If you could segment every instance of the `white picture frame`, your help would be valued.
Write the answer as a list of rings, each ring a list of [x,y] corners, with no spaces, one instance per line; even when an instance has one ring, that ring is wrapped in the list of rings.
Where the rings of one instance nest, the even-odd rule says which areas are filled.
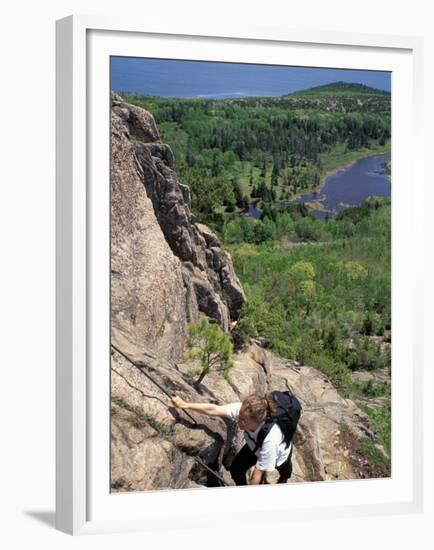
[[[422,214],[414,198],[423,195],[421,168],[422,80],[422,38],[309,31],[279,28],[217,29],[195,24],[188,28],[174,28],[150,22],[87,16],[71,16],[57,22],[56,207],[57,256],[56,417],[56,527],[71,534],[141,530],[175,529],[214,525],[213,512],[225,505],[225,522],[249,523],[252,512],[258,512],[264,522],[281,522],[299,518],[349,517],[385,514],[421,512],[423,504],[422,429],[423,364],[422,337],[418,319],[422,319],[421,270]],[[109,60],[111,55],[131,55],[168,58],[270,63],[329,67],[392,70],[393,207],[392,212],[392,317],[394,326],[392,404],[392,479],[312,483],[265,487],[271,498],[264,500],[261,487],[215,489],[170,491],[109,495],[109,472],[109,325],[109,182]],[[405,204],[406,224],[399,222]],[[411,412],[400,407],[405,401]],[[282,490],[291,491],[291,500]]]

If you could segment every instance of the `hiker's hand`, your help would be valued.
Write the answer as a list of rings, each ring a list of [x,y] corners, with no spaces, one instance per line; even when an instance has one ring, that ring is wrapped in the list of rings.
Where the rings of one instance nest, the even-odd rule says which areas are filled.
[[[171,399],[172,404],[176,406],[178,408],[184,409],[187,405],[187,403],[181,398],[177,396],[173,396]]]

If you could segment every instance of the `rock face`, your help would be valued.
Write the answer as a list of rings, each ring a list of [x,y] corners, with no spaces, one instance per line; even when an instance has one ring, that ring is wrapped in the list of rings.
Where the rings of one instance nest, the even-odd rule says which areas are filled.
[[[215,419],[208,419],[206,426],[198,414],[187,415],[177,412],[169,403],[169,398],[165,392],[187,395],[192,399],[197,397],[196,393],[186,381],[174,363],[163,359],[152,351],[142,346],[138,346],[127,340],[123,334],[115,331],[112,340],[114,348],[122,350],[122,354],[115,350],[112,356],[112,408],[111,413],[112,435],[112,468],[111,475],[113,491],[123,491],[189,487],[194,480],[194,469],[195,463],[190,455],[198,455],[207,463],[212,464],[218,461],[224,441],[224,426]],[[123,354],[135,361],[133,365]]]
[[[172,407],[165,391],[178,395],[187,401],[225,403],[243,400],[250,393],[263,393],[276,389],[293,391],[301,401],[303,411],[294,441],[292,482],[374,477],[376,473],[355,454],[352,444],[362,437],[370,435],[368,418],[352,401],[341,398],[329,380],[315,369],[298,365],[278,357],[253,344],[234,356],[235,366],[230,372],[228,381],[210,371],[199,388],[191,384],[189,374],[194,365],[163,362],[153,354],[128,342],[123,336],[115,339],[115,346],[125,351],[138,367],[133,365],[115,352],[112,380],[112,423],[113,435],[112,458],[112,483],[114,491],[193,487],[216,485],[216,480],[207,470],[194,461],[193,456],[199,457],[222,475],[228,484],[233,484],[228,469],[235,455],[244,443],[243,436],[235,424],[224,419],[210,417],[191,411],[182,411]],[[273,474],[268,478],[273,481]]]
[[[187,300],[181,263],[173,254],[164,237],[157,222],[152,203],[145,193],[143,185],[143,174],[134,156],[127,129],[121,118],[113,112],[112,121],[111,229],[111,284],[112,328],[124,331],[135,341],[148,343],[154,348],[159,349],[163,357],[176,357],[182,350],[185,338],[185,328],[187,321]]]
[[[216,485],[216,480],[202,463],[219,471],[232,484],[227,468],[243,443],[242,435],[230,421],[175,409],[167,396],[176,394],[188,401],[221,403],[239,401],[251,393],[262,393],[276,389],[293,390],[302,403],[303,413],[295,441],[293,480],[353,479],[370,475],[351,453],[351,445],[369,431],[367,417],[351,402],[341,398],[326,377],[314,369],[286,361],[253,344],[234,356],[235,364],[227,380],[211,371],[200,386],[192,382],[191,371],[196,365],[179,363],[185,344],[188,323],[195,321],[201,311],[228,332],[231,320],[236,319],[245,298],[228,253],[223,250],[217,236],[206,226],[194,223],[188,187],[178,181],[172,150],[162,143],[152,115],[142,109],[128,104],[113,93],[112,100],[111,214],[111,329],[112,349],[111,426],[112,430],[111,465],[112,490],[117,492],[209,486]]]
[[[245,299],[242,288],[234,272],[230,256],[223,250],[217,237],[205,226],[196,224],[192,218],[189,188],[178,181],[173,153],[168,145],[162,144],[152,115],[144,110],[126,103],[116,93],[112,95],[112,278],[117,281],[112,290],[112,299],[115,303],[114,320],[119,325],[128,324],[128,334],[134,326],[142,342],[155,348],[172,350],[166,356],[176,358],[185,343],[185,323],[197,320],[198,312],[203,312],[228,332],[231,319],[236,318]],[[166,344],[176,338],[178,345]],[[155,334],[148,332],[151,324]],[[132,301],[125,308],[128,297]]]

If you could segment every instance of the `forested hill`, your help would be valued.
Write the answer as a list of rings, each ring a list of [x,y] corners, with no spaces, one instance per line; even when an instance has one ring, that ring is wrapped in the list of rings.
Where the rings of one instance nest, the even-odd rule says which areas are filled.
[[[391,94],[386,91],[380,90],[361,84],[340,82],[330,84],[316,87],[292,93],[282,98],[292,102],[300,108],[307,109],[317,109],[321,111],[347,113],[369,113],[383,114],[390,117],[391,99]]]
[[[307,97],[323,96],[348,95],[373,95],[390,96],[390,92],[378,89],[361,84],[356,83],[338,82],[298,91],[288,95],[288,96],[297,97],[303,96]]]

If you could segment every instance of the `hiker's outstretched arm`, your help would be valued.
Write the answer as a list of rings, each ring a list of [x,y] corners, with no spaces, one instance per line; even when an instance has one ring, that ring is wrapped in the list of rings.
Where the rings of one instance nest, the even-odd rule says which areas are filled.
[[[253,472],[248,483],[253,485],[257,484],[260,484],[264,473],[263,471],[258,469],[255,467],[254,466]]]
[[[183,399],[177,396],[171,397],[171,404],[176,406],[177,408],[193,410],[210,416],[220,416],[218,417],[228,416],[226,409],[222,406],[217,405],[210,403],[193,403],[184,401]]]

